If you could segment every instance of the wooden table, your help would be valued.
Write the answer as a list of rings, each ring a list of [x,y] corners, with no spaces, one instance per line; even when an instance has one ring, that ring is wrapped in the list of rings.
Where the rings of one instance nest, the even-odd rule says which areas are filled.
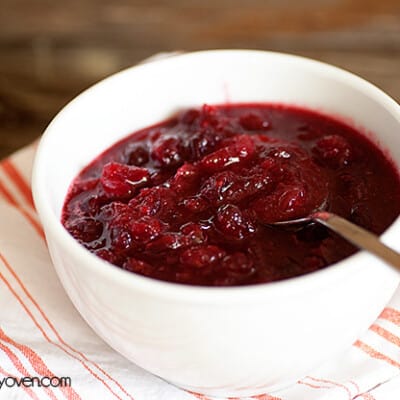
[[[354,72],[371,81],[400,101],[400,0],[245,0],[85,0],[0,0],[0,158],[37,138],[58,110],[78,93],[100,79],[160,51],[205,49],[210,48],[250,48],[267,49],[304,55],[334,64]]]

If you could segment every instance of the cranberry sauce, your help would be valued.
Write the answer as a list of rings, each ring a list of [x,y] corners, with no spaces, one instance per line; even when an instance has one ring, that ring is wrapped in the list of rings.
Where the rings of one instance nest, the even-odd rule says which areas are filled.
[[[358,132],[343,123],[311,111],[288,106],[260,104],[240,105],[207,106],[184,111],[169,120],[135,133],[108,149],[82,171],[72,184],[63,209],[62,222],[71,235],[90,251],[124,269],[157,279],[188,284],[220,286],[252,284],[280,280],[314,271],[347,257],[355,251],[352,245],[318,225],[309,225],[298,231],[288,231],[268,226],[271,222],[300,217],[320,208],[328,209],[378,234],[382,233],[400,212],[400,185],[398,173],[380,150]]]

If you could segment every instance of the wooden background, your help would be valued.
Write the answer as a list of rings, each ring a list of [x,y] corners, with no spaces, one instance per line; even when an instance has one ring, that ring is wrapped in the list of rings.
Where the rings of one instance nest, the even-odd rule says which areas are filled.
[[[308,56],[340,66],[364,77],[379,86],[400,102],[400,0],[193,0],[0,0],[0,157],[4,156],[38,137],[51,119],[63,105],[85,88],[100,79],[160,51],[205,49],[210,48],[252,48],[276,50]]]

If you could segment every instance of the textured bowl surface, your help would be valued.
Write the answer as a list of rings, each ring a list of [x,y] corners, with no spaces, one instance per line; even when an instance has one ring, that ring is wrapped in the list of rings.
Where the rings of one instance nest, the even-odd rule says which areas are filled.
[[[65,107],[49,125],[40,143],[34,167],[33,186],[35,203],[44,227],[52,259],[60,279],[73,303],[92,328],[116,350],[140,366],[182,387],[206,394],[240,396],[272,391],[289,384],[323,362],[345,350],[368,328],[391,297],[398,284],[398,274],[369,254],[361,252],[321,271],[280,282],[243,287],[223,288],[192,287],[158,281],[126,272],[98,258],[79,245],[66,231],[60,223],[61,210],[69,185],[82,167],[117,140],[138,129],[162,120],[181,108],[209,103],[240,102],[275,102],[299,105],[339,117],[366,132],[382,147],[399,167],[400,163],[400,107],[380,90],[354,75],[331,66],[299,57],[260,51],[220,51],[191,53],[131,68],[115,75],[90,88]],[[382,235],[385,242],[400,250],[400,223],[399,219]]]

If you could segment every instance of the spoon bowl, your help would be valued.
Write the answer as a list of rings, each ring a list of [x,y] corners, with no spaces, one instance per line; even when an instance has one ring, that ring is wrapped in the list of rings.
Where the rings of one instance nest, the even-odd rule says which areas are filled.
[[[400,271],[400,254],[395,251],[381,242],[378,236],[343,218],[333,213],[325,211],[317,211],[305,217],[291,220],[274,222],[268,225],[293,230],[301,229],[303,226],[313,222],[319,223],[332,230],[358,247],[365,250],[378,257],[397,270]]]

